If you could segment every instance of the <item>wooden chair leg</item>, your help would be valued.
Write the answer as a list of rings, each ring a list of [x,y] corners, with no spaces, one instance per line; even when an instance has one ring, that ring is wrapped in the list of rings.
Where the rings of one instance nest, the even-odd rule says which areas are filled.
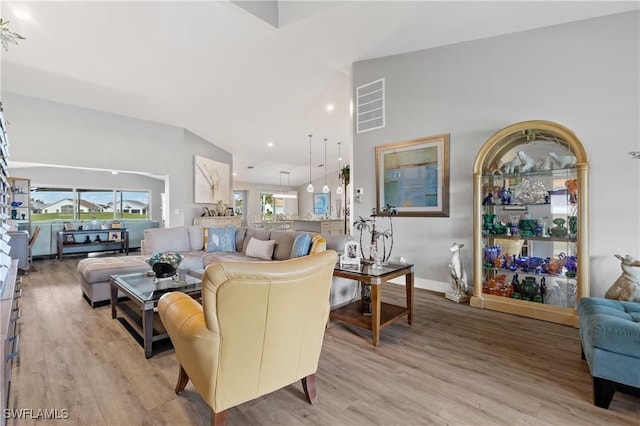
[[[303,388],[306,396],[308,400],[311,404],[315,404],[318,401],[315,382],[316,382],[316,377],[314,373],[310,375],[305,377],[301,379]]]
[[[228,411],[226,410],[217,413],[212,410],[211,409],[212,414],[211,421],[211,425],[214,426],[226,426],[227,419],[228,415]]]
[[[184,390],[187,384],[188,384],[189,378],[187,374],[182,365],[179,365],[179,375],[177,383],[175,389],[175,393],[178,394],[183,390]]]

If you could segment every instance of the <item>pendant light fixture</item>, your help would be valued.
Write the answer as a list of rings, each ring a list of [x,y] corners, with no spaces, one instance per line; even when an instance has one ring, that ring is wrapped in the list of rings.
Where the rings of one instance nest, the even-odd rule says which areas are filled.
[[[307,189],[308,194],[309,193],[313,193],[314,192],[314,188],[312,183],[311,180],[311,142],[312,134],[309,134],[309,182]]]
[[[324,185],[322,189],[323,194],[324,193],[328,193],[331,191],[330,190],[327,184],[327,138],[325,138],[324,141]]]
[[[343,182],[343,178],[341,164],[341,159],[342,161],[341,154],[341,142],[338,142],[338,148],[339,156],[338,154],[339,168],[339,183],[336,192],[337,195],[341,195],[343,194],[343,190],[342,186]]]

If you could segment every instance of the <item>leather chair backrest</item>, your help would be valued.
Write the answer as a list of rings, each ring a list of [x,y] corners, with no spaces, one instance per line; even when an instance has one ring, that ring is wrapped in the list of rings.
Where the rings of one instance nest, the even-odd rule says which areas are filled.
[[[330,290],[333,269],[337,259],[336,251],[329,251],[280,262],[222,262],[210,265],[206,270],[203,279],[203,309],[207,328],[219,336],[219,342],[217,371],[212,376],[216,380],[208,386],[215,386],[215,408],[219,409],[234,406],[281,388],[316,372],[330,307]],[[198,389],[198,377],[190,377]]]

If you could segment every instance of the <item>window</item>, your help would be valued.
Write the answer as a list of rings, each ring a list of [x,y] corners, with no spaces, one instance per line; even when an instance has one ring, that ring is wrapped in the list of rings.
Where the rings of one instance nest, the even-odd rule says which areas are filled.
[[[61,220],[136,220],[150,220],[149,213],[150,199],[148,191],[128,191],[109,189],[79,189],[40,187],[33,187],[31,193],[32,203],[32,221]]]
[[[246,205],[247,191],[234,191],[234,214],[240,216],[246,216],[245,207]]]

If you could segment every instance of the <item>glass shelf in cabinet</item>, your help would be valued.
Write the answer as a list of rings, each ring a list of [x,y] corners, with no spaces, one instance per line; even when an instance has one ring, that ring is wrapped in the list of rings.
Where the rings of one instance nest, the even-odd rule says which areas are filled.
[[[550,176],[559,178],[568,177],[575,177],[577,173],[577,168],[565,168],[563,169],[556,169],[546,170],[530,171],[519,173],[511,173],[484,175],[482,175],[483,183],[488,182],[495,180],[514,179],[518,179],[528,177],[545,177]]]

